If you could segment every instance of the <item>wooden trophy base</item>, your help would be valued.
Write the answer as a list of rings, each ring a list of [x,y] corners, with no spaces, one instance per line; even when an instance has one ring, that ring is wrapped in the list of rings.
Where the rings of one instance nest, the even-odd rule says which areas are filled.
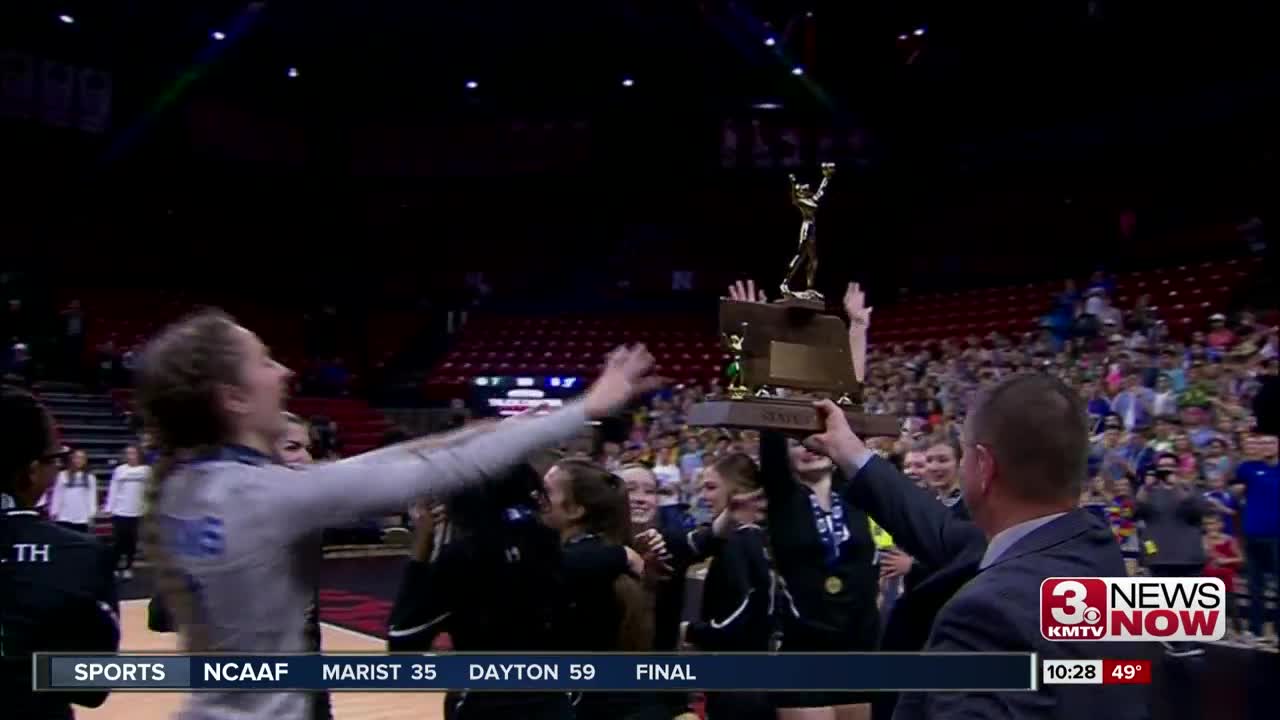
[[[720,400],[698,403],[691,408],[686,420],[690,426],[718,426],[742,429],[771,430],[807,434],[823,431],[817,412],[811,401],[774,398],[750,398],[739,400]],[[845,414],[853,431],[861,437],[898,437],[901,432],[900,419],[894,416],[868,414],[845,408]]]

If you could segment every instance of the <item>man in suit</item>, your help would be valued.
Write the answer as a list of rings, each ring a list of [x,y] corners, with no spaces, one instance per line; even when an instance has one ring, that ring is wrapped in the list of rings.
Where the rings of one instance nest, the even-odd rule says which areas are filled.
[[[1076,393],[1050,375],[1027,374],[1012,377],[984,393],[967,418],[962,436],[961,489],[972,520],[958,518],[887,463],[874,455],[850,429],[842,410],[828,401],[817,405],[826,430],[807,439],[806,445],[835,459],[850,477],[849,497],[883,527],[906,552],[939,569],[897,602],[886,629],[883,649],[950,652],[1033,651],[1048,659],[1148,656],[1133,644],[1049,642],[1040,635],[1039,596],[1041,581],[1052,576],[1125,576],[1121,551],[1109,529],[1077,505],[1086,471],[1088,444],[1085,407]],[[934,718],[1141,718],[1149,715],[1146,689],[1140,686],[1081,687],[1047,686],[1036,692],[908,693],[901,696],[893,713],[895,720]]]

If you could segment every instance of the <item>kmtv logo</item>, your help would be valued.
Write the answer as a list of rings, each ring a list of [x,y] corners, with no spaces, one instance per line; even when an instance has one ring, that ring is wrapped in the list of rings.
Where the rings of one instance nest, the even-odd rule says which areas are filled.
[[[1225,636],[1226,623],[1225,608],[1226,589],[1220,578],[1047,578],[1041,585],[1040,610],[1042,636],[1049,640],[1105,641],[1214,641]]]

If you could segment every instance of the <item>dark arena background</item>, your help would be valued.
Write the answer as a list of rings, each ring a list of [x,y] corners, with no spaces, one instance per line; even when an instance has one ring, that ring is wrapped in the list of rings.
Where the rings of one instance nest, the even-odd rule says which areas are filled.
[[[775,300],[800,227],[787,176],[817,184],[824,161],[838,167],[818,216],[819,287],[836,313],[847,283],[860,282],[874,311],[863,409],[903,417],[903,435],[879,448],[899,460],[922,438],[956,432],[973,391],[1017,370],[1052,372],[1081,390],[1096,420],[1088,502],[1112,523],[1134,573],[1147,573],[1112,458],[1122,444],[1175,453],[1198,493],[1220,492],[1254,434],[1276,435],[1277,264],[1268,229],[1275,215],[1279,84],[1275,3],[1243,0],[1185,4],[1113,0],[809,0],[316,1],[5,0],[0,14],[0,293],[0,366],[9,382],[30,387],[55,415],[63,443],[86,452],[103,501],[91,530],[112,543],[107,484],[127,445],[143,442],[131,381],[142,347],[159,329],[197,307],[221,306],[258,334],[295,373],[289,408],[312,422],[312,452],[325,461],[547,401],[559,403],[591,384],[608,349],[626,340],[646,342],[673,385],[632,414],[602,423],[564,449],[610,463],[639,460],[676,470],[672,490],[687,523],[706,521],[698,470],[722,452],[757,450],[752,434],[688,427],[683,415],[694,402],[723,391],[730,356],[717,331],[717,302],[732,281],[751,278]],[[1238,612],[1227,638],[1190,657],[1161,654],[1154,671],[1153,718],[1260,718],[1276,697],[1276,624],[1249,629],[1251,608],[1276,604],[1275,568],[1253,581],[1247,558],[1229,574]],[[381,651],[406,555],[406,514],[328,530],[321,607],[326,651]],[[123,650],[172,650],[176,637],[146,629],[151,567],[145,555],[119,576]],[[436,695],[335,694],[336,719],[444,717]],[[78,718],[168,718],[180,696],[118,694]],[[1145,420],[1121,411],[1129,375],[1159,400]],[[693,568],[685,613],[695,618],[705,568]],[[900,578],[887,578],[881,605],[892,604]],[[1211,534],[1205,572],[1219,572]],[[1180,443],[1202,426],[1214,438]]]

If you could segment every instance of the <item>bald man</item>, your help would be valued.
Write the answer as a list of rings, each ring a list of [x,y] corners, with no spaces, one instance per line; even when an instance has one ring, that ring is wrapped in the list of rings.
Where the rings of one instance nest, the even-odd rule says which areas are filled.
[[[1028,374],[1010,377],[981,396],[966,421],[962,436],[961,492],[972,520],[960,519],[886,461],[875,456],[850,429],[843,412],[829,402],[818,405],[826,429],[805,443],[833,458],[849,476],[848,499],[877,521],[906,552],[938,570],[898,601],[887,625],[882,649],[951,652],[1036,652],[1048,659],[1149,656],[1134,644],[1050,642],[1040,636],[1039,593],[1042,580],[1055,576],[1126,576],[1123,558],[1111,530],[1077,505],[1087,468],[1088,440],[1085,405],[1073,390],[1049,375]],[[934,718],[1087,718],[1091,720],[1148,718],[1147,694],[1142,686],[1084,687],[1047,686],[1036,692],[902,694],[892,712],[895,720]],[[885,704],[877,703],[876,719],[887,717]]]

